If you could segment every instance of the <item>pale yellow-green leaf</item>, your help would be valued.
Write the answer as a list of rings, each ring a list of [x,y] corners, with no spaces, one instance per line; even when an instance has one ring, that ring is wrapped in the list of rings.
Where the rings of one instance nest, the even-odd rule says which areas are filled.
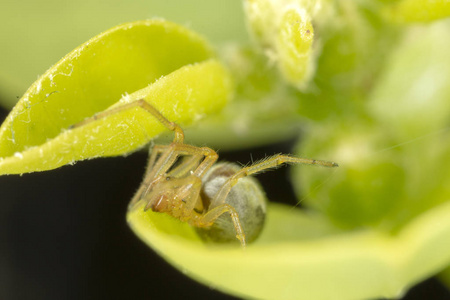
[[[49,70],[32,85],[7,118],[0,129],[0,174],[20,173],[52,169],[77,160],[94,157],[125,154],[142,146],[164,129],[149,114],[140,108],[121,112],[73,130],[68,130],[69,126],[106,109],[114,104],[118,105],[143,98],[151,102],[170,120],[186,124],[199,119],[205,115],[220,110],[227,102],[231,89],[231,81],[228,73],[220,63],[216,60],[208,44],[196,34],[178,25],[160,20],[150,20],[124,24],[113,28],[93,38],[70,53]]]
[[[450,263],[450,220],[447,216],[450,212],[450,203],[445,203],[425,213],[407,225],[395,236],[373,230],[364,230],[352,232],[339,232],[318,215],[309,215],[286,206],[273,204],[269,205],[267,223],[260,239],[243,250],[239,247],[223,247],[205,244],[201,242],[192,227],[167,215],[148,211],[144,212],[141,205],[128,212],[128,222],[138,236],[161,255],[184,273],[211,287],[233,294],[240,297],[262,299],[313,299],[317,300],[348,299],[369,299],[383,297],[397,297],[418,281],[442,269],[445,265]]]

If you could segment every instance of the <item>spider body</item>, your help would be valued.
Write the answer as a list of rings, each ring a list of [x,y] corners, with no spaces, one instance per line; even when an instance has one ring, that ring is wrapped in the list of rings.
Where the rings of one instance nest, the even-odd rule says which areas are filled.
[[[180,126],[168,120],[154,107],[142,99],[96,115],[77,124],[73,127],[78,127],[121,111],[138,107],[144,109],[166,127],[176,133],[173,142],[169,145],[155,145],[152,149],[144,179],[140,187],[130,203],[130,208],[141,201],[145,203],[145,210],[150,209],[156,212],[166,213],[197,228],[199,235],[206,240],[218,242],[229,242],[237,239],[244,248],[248,241],[253,241],[260,233],[264,223],[266,207],[266,198],[262,188],[256,180],[249,176],[278,166],[282,164],[309,164],[330,167],[337,167],[336,163],[318,160],[301,158],[281,154],[272,156],[252,165],[242,168],[234,164],[226,163],[216,163],[218,156],[215,151],[207,147],[196,147],[184,143],[184,133]]]
[[[256,179],[252,177],[245,177],[240,179],[234,187],[230,191],[225,199],[225,203],[233,207],[236,211],[238,215],[246,238],[246,242],[252,242],[258,237],[262,230],[265,220],[267,199],[262,187]],[[238,165],[231,163],[221,162],[212,167],[203,180],[203,186],[201,194],[203,205],[207,210],[211,209],[221,204],[216,202],[215,196],[226,182],[232,176],[241,169]],[[236,242],[237,240],[233,222],[228,215],[224,214],[217,218],[213,224],[209,227],[197,227],[196,231],[204,240],[223,243]]]
[[[152,183],[151,189],[146,193],[143,188],[135,198],[146,203],[145,209],[150,209],[155,212],[166,213],[195,227],[198,233],[204,240],[225,243],[238,241],[235,225],[229,214],[221,214],[215,218],[204,218],[207,214],[217,208],[221,211],[228,210],[238,215],[239,221],[245,236],[245,242],[251,242],[257,238],[262,229],[265,217],[266,207],[266,198],[262,188],[255,178],[247,177],[240,179],[224,198],[219,199],[215,197],[220,190],[233,175],[242,168],[235,164],[229,163],[215,163],[208,171],[202,179],[191,174],[198,165],[192,163],[181,175],[176,168],[170,171],[164,176],[158,177]],[[179,166],[183,166],[189,158],[183,158]],[[142,188],[148,187],[143,183]]]

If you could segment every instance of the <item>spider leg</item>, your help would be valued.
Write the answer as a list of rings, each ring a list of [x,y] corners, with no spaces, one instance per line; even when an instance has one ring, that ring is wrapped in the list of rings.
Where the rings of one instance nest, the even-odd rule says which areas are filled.
[[[156,145],[152,148],[151,152],[148,164],[147,163],[147,168],[145,173],[144,178],[147,178],[149,173],[151,173],[153,165],[154,165],[157,156],[162,153],[166,150],[168,146],[166,145]],[[138,190],[135,194],[130,202],[130,205],[132,205],[140,200],[142,195],[146,189],[148,185],[141,184]]]
[[[166,174],[166,177],[179,177],[187,175],[193,170],[200,164],[200,160],[203,159],[203,155],[193,155],[185,161],[182,161],[181,164]],[[152,159],[153,157],[153,161],[157,154],[156,153],[154,157],[152,151],[152,157],[149,162],[146,173],[144,177],[144,180],[135,196],[132,200],[131,203],[134,203],[144,196],[151,188],[153,184],[160,178],[152,173],[154,171]],[[164,149],[157,149],[162,151],[166,150],[168,146],[160,146]],[[169,162],[165,164],[172,166],[173,163]],[[161,171],[158,173],[166,173]],[[134,199],[136,196],[139,199]],[[176,158],[172,161],[175,162]],[[164,168],[165,171],[169,170]],[[178,153],[177,157],[180,155]],[[173,150],[174,152],[177,150]]]
[[[194,226],[203,227],[207,227],[212,225],[218,217],[225,213],[229,213],[234,225],[236,233],[236,237],[244,248],[246,245],[245,235],[240,221],[239,216],[235,209],[230,205],[225,203],[218,206],[210,210],[205,214],[201,216],[197,221],[192,222]]]
[[[196,154],[186,158],[179,165],[173,169],[168,173],[168,176],[173,177],[180,177],[184,176],[189,175],[189,173],[196,169],[199,165],[201,160],[203,159],[203,155]]]
[[[74,125],[70,128],[75,128],[83,126],[90,123],[120,112],[138,107],[142,108],[149,113],[155,118],[163,125],[170,130],[175,132],[175,137],[173,142],[179,143],[183,143],[184,139],[184,133],[180,126],[175,123],[170,121],[166,118],[151,104],[142,99],[139,100],[135,101],[101,112]]]
[[[218,158],[218,154],[213,150],[211,148],[205,147],[200,147],[202,148],[193,147],[200,151],[203,156],[204,154],[204,159],[193,173],[193,175],[194,175],[201,178],[212,166],[216,162]],[[184,145],[187,146],[192,147],[194,146]]]
[[[179,173],[185,173],[192,170],[187,168],[192,167],[196,169],[191,174],[198,177],[202,177],[217,160],[218,156],[215,151],[207,147],[196,147],[191,145],[176,143],[172,143],[154,165],[151,173],[153,177],[159,174],[166,173],[169,168],[175,163],[176,159],[180,156],[191,156],[195,157],[192,161],[188,161],[188,164],[184,166],[182,165],[173,170]],[[199,164],[198,162],[197,156],[201,161],[202,157],[204,159]],[[198,166],[195,168],[196,164]]]
[[[223,185],[216,195],[211,203],[215,206],[225,202],[225,200],[230,191],[233,186],[237,184],[238,180],[243,177],[253,175],[264,171],[268,169],[272,169],[277,167],[283,164],[302,164],[317,165],[327,167],[336,167],[339,165],[337,163],[326,161],[311,159],[294,157],[287,155],[277,154],[252,165],[245,167],[238,171],[229,178]]]
[[[173,182],[172,187],[168,186],[164,186],[167,190],[175,186],[175,182],[179,182],[176,184],[180,184],[178,179],[189,174],[193,170],[199,165],[201,159],[203,159],[203,155],[191,155],[186,161],[184,161],[178,166],[172,170],[167,174],[167,178],[170,178],[171,184]],[[145,180],[132,200],[131,203],[134,203],[145,197],[145,196],[151,188],[148,184],[145,184]],[[185,184],[188,185],[190,180],[193,181],[198,180],[200,184],[197,189],[197,183],[191,186],[191,189],[196,189],[199,191],[192,193],[198,196],[201,186],[201,181],[198,177],[192,176],[188,176],[189,180],[187,180]],[[196,207],[200,210],[204,209],[203,208],[203,204],[197,205],[195,202],[191,204],[187,200],[186,210],[191,211]],[[149,170],[151,170],[151,166],[149,163]],[[189,177],[196,177],[193,179]],[[148,203],[146,209],[147,209],[149,204]]]
[[[147,165],[146,174],[146,175],[151,172],[152,168],[155,163],[157,156],[165,151],[166,151],[169,146],[167,145],[156,145],[151,149],[149,161]]]
[[[188,155],[195,157],[192,161],[188,161],[188,165],[182,165],[172,171],[186,174],[186,173],[191,171],[193,176],[201,178],[206,171],[214,164],[218,157],[217,153],[211,149],[203,146],[202,148],[179,143],[171,143],[165,150],[147,173],[138,191],[130,203],[130,205],[134,205],[148,193],[156,183],[164,179],[171,174],[166,172],[171,168],[179,156]],[[198,164],[198,166],[195,170],[189,169],[190,167],[195,168]],[[197,161],[202,159],[204,160],[200,163]]]
[[[151,171],[146,174],[146,179],[149,178],[143,182],[149,184],[155,178],[162,175],[168,175],[167,172],[173,165],[179,156],[199,156],[203,158],[203,160],[198,166],[192,174],[198,177],[202,177],[207,170],[217,161],[218,157],[217,153],[213,150],[209,148],[205,147],[197,147],[181,143],[175,143],[175,142],[167,146],[166,150],[154,164],[151,168]]]
[[[154,106],[142,99],[122,105],[106,111],[96,114],[92,117],[84,120],[72,126],[71,128],[77,128],[120,112],[138,107],[143,109],[149,113],[168,129],[175,132],[175,136],[172,144],[178,144],[183,145],[184,137],[184,133],[181,127],[175,123],[170,121],[161,114]],[[177,159],[177,155],[174,151],[170,151],[169,146],[155,146],[148,164],[144,182],[139,189],[130,203],[130,205],[134,204],[141,198],[143,193],[151,187],[152,180],[148,179],[159,180],[155,176],[156,174],[160,175],[170,168]],[[162,153],[160,160],[156,160],[157,155]],[[157,168],[153,168],[155,164]],[[169,150],[164,152],[167,148]]]
[[[165,212],[183,221],[191,219],[193,211],[195,207],[202,204],[200,200],[199,195],[202,185],[201,179],[194,176],[187,176],[189,177],[177,178],[172,178],[163,184],[158,186],[143,198],[147,203],[144,210],[151,208],[154,211],[161,212]]]

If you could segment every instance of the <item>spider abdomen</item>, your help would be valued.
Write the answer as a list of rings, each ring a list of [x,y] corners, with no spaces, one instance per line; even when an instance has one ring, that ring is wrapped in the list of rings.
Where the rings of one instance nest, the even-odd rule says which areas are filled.
[[[264,192],[260,184],[255,178],[249,177],[245,177],[240,179],[232,188],[225,200],[225,204],[232,206],[238,214],[247,242],[253,242],[260,234],[264,224],[266,212],[266,204],[267,200]],[[222,187],[227,181],[231,177],[242,168],[235,164],[229,163],[218,163],[210,169],[203,179],[203,186],[201,196],[205,207],[209,211],[224,203],[215,203],[215,196]],[[234,242],[239,242],[236,238],[236,230],[229,213],[225,213],[218,217],[210,227],[202,228],[196,228],[197,232],[204,240],[223,243]]]

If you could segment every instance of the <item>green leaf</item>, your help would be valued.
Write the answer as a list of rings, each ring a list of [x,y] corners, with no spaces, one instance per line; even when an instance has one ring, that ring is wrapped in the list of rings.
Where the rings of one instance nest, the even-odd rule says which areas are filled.
[[[219,62],[213,59],[211,48],[202,38],[182,27],[166,21],[154,20],[129,23],[115,27],[93,38],[70,53],[50,69],[31,86],[12,111],[0,129],[0,174],[7,174],[49,170],[78,160],[101,156],[122,155],[142,146],[165,129],[144,110],[138,108],[120,112],[78,128],[67,130],[72,125],[105,109],[144,98],[149,101],[168,118],[182,124],[188,124],[220,109],[225,105],[230,95],[231,85],[229,74]]]
[[[226,247],[206,244],[200,241],[193,228],[167,215],[149,211],[143,212],[142,205],[128,212],[128,222],[138,236],[161,255],[184,273],[209,286],[241,297],[263,299],[313,299],[318,300],[337,299],[365,299],[383,297],[398,297],[409,287],[421,279],[440,270],[450,262],[450,254],[447,241],[450,240],[450,202],[427,212],[407,225],[396,236],[373,230],[364,230],[357,232],[339,232],[319,215],[310,215],[283,205],[270,204],[268,210],[267,223],[261,237],[244,250],[239,247]]]

